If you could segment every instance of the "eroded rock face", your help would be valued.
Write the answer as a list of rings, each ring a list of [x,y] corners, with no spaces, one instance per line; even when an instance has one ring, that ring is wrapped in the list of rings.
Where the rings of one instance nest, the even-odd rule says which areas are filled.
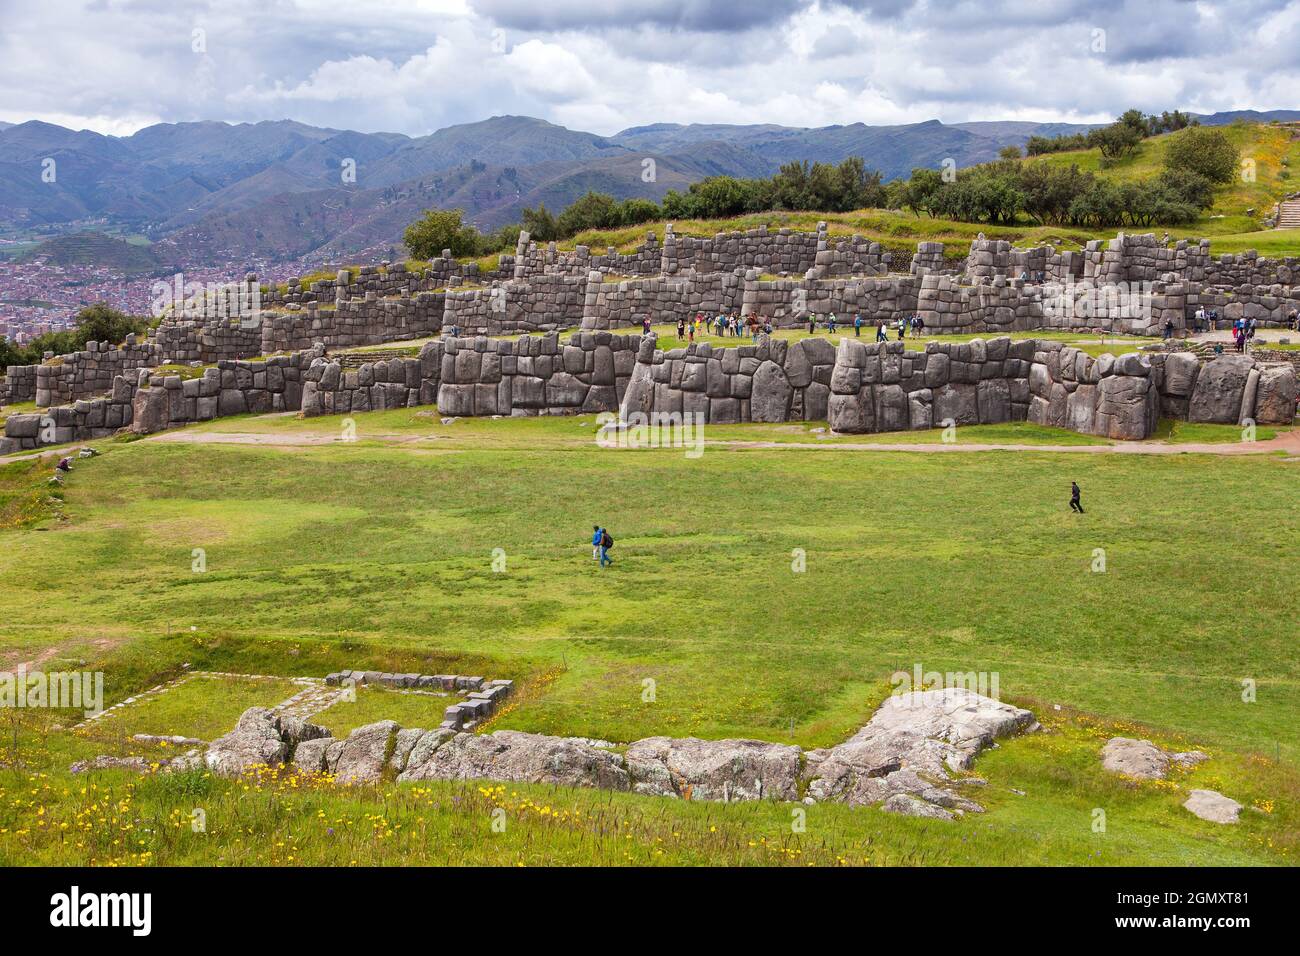
[[[626,766],[632,780],[632,788],[636,793],[723,802],[769,799],[797,801],[801,751],[799,747],[742,739],[709,741],[695,738],[676,739],[652,736],[635,742],[626,750]]]
[[[1290,424],[1295,418],[1297,398],[1297,384],[1295,371],[1290,365],[1270,366],[1261,368],[1256,397],[1254,415],[1256,421],[1265,424]]]
[[[1189,769],[1208,759],[1208,755],[1200,751],[1176,752],[1172,753],[1163,750],[1149,741],[1114,736],[1102,747],[1101,756],[1104,769],[1140,780],[1165,779],[1172,763]]]
[[[232,731],[211,743],[205,757],[206,764],[216,775],[237,776],[255,766],[282,764],[290,756],[291,742],[282,736],[280,719],[266,708],[256,707],[245,711]]]
[[[1196,789],[1191,791],[1187,800],[1183,803],[1183,807],[1201,819],[1222,824],[1232,824],[1238,822],[1239,814],[1243,808],[1241,804],[1213,790]]]
[[[1189,406],[1189,421],[1200,423],[1219,423],[1234,424],[1239,421],[1246,386],[1254,365],[1254,359],[1241,355],[1226,355],[1218,358],[1202,367],[1196,379]]]
[[[889,812],[946,819],[982,808],[952,788],[980,781],[950,778],[947,771],[967,769],[975,756],[998,737],[1036,727],[1031,713],[963,689],[915,692],[888,699],[860,732],[838,747],[804,753],[799,747],[756,740],[650,737],[632,743],[621,756],[606,742],[506,731],[480,735],[445,727],[430,731],[400,727],[390,719],[357,728],[344,740],[333,739],[327,730],[299,718],[278,716],[262,707],[246,710],[233,731],[212,743],[205,759],[193,750],[186,765],[206,765],[217,775],[236,776],[255,766],[288,764],[299,770],[334,774],[340,784],[366,784],[388,780],[481,780],[581,786],[707,801],[800,800],[842,801],[853,805],[884,804]],[[78,771],[120,766],[145,772],[152,768],[143,758],[105,758],[77,765]]]
[[[396,721],[384,720],[357,728],[343,741],[332,769],[338,781],[344,783],[372,783],[380,780],[389,758],[395,747],[395,738],[400,728]]]
[[[498,731],[491,734],[458,733],[434,749],[424,761],[417,765],[414,754],[400,780],[457,780],[478,779],[582,786],[625,791],[631,787],[623,757],[574,738],[561,738],[515,731]]]
[[[948,770],[968,770],[975,756],[998,738],[1036,727],[1032,713],[961,688],[949,688],[941,690],[915,691],[888,698],[866,726],[846,742],[832,748],[808,752],[805,773],[811,779],[807,794],[817,801],[840,800],[856,806],[886,801],[895,794],[906,794],[946,808],[967,811],[981,808],[943,785],[950,781]],[[895,801],[896,810],[905,804]]]
[[[1110,772],[1117,773],[1138,779],[1162,779],[1168,774],[1169,760],[1167,754],[1149,741],[1116,737],[1111,739],[1103,746],[1101,754],[1103,767]]]

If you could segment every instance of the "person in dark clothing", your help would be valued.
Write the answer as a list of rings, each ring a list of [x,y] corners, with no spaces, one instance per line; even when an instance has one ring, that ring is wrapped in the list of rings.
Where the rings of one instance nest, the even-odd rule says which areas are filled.
[[[609,549],[613,547],[614,542],[607,529],[602,528],[600,532],[600,542],[599,561],[602,568],[607,565],[612,565],[612,560],[608,555]]]
[[[1084,513],[1080,498],[1081,494],[1080,488],[1076,482],[1072,481],[1070,505],[1072,511],[1082,514]]]

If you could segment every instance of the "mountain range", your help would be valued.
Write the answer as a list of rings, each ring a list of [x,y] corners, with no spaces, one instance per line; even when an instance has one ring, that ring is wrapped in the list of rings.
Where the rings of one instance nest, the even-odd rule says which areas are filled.
[[[289,120],[234,124],[210,121],[154,125],[122,138],[35,121],[0,126],[0,232],[12,238],[101,230],[142,233],[154,241],[153,252],[162,262],[222,264],[306,260],[332,261],[396,246],[406,225],[426,207],[459,207],[481,229],[518,221],[521,209],[542,204],[556,212],[591,188],[622,198],[661,199],[665,192],[712,175],[768,176],[790,160],[834,162],[858,155],[889,179],[951,159],[960,166],[991,160],[1006,145],[1022,145],[1032,135],[1051,136],[1088,130],[1086,125],[1010,121],[945,124],[936,120],[899,126],[848,125],[806,129],[773,125],[651,124],[604,137],[523,116],[498,116],[479,122],[449,127],[421,137],[315,127]],[[1240,111],[1200,117],[1206,124],[1300,120],[1300,111]]]

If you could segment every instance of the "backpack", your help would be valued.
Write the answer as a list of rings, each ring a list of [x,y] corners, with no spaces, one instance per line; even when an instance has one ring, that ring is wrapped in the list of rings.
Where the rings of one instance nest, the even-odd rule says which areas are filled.
[[[607,549],[613,547],[614,541],[607,531],[602,533],[601,547]]]

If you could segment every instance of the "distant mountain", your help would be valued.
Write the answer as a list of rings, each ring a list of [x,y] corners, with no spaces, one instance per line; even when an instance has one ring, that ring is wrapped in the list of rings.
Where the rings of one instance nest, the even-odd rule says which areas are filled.
[[[1290,123],[1300,122],[1300,111],[1292,110],[1275,110],[1267,111],[1245,110],[1219,112],[1212,114],[1191,114],[1198,118],[1203,125],[1226,125],[1240,120],[1248,122],[1263,123],[1277,122]]]
[[[9,236],[128,229],[150,235],[167,261],[248,262],[319,256],[337,260],[367,249],[396,244],[406,224],[428,206],[460,207],[482,229],[518,220],[521,209],[542,203],[556,212],[591,188],[625,198],[661,198],[665,192],[714,175],[766,177],[791,160],[838,162],[855,154],[890,179],[952,159],[960,167],[990,160],[1006,145],[1022,145],[1031,135],[1056,136],[1094,128],[1080,124],[993,121],[947,124],[936,121],[894,126],[849,125],[805,128],[772,125],[652,124],[605,137],[522,116],[498,116],[416,137],[315,127],[288,120],[249,123],[197,122],[154,125],[122,138],[35,121],[0,125],[0,233]],[[1300,110],[1218,112],[1200,118],[1205,123],[1300,121]],[[110,247],[89,246],[113,257]]]

